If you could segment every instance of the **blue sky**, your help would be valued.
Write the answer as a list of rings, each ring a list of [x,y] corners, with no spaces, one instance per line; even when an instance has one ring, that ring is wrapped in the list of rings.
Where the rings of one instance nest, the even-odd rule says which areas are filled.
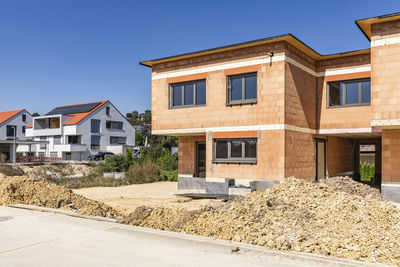
[[[124,113],[134,110],[142,111],[151,108],[151,69],[139,65],[139,61],[162,57],[288,33],[292,33],[318,52],[324,54],[367,48],[370,44],[353,22],[358,19],[400,11],[400,4],[398,0],[374,0],[266,1],[220,1],[214,0],[188,1],[62,0],[0,0],[0,111],[24,108],[31,112],[45,113],[55,106],[109,99]]]

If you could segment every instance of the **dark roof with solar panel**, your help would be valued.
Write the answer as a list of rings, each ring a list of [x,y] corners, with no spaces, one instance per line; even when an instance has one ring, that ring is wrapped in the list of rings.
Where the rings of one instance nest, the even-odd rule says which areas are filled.
[[[80,104],[74,105],[57,107],[45,114],[46,116],[49,115],[69,114],[84,113],[89,112],[101,104],[103,103],[101,102],[94,102],[92,103]]]

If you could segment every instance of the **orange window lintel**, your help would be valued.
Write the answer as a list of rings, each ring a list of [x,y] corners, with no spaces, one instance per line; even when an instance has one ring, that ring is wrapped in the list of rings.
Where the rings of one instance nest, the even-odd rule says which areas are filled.
[[[224,71],[224,75],[228,76],[229,75],[233,75],[252,72],[257,72],[259,70],[260,66],[260,64],[257,65],[247,66],[245,67],[241,67],[229,69],[225,69]]]
[[[170,83],[175,83],[191,81],[197,80],[206,79],[207,75],[207,73],[198,73],[200,74],[196,74],[181,76],[169,78],[167,78],[167,83],[172,84]]]
[[[213,138],[253,138],[257,137],[257,131],[238,131],[236,132],[214,132],[213,134]]]
[[[370,70],[365,72],[363,72],[344,74],[328,76],[325,77],[325,81],[328,82],[335,81],[348,80],[355,79],[370,78],[371,74]]]
[[[193,139],[193,141],[196,141],[194,142],[199,141],[205,141],[206,139],[206,137],[204,136],[194,136]]]

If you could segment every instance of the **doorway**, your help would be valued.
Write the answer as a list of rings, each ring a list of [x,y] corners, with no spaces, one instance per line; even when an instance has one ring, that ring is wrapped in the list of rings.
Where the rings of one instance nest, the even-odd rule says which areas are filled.
[[[196,142],[196,162],[195,175],[196,177],[205,178],[206,176],[206,145],[204,141],[198,141],[200,142]]]
[[[325,179],[326,177],[326,140],[322,139],[315,139],[316,143],[316,181],[320,180],[321,179]]]

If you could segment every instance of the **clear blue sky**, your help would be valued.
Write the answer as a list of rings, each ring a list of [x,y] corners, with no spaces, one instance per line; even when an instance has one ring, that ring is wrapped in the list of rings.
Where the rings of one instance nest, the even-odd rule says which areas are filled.
[[[124,113],[134,110],[142,111],[151,108],[151,69],[139,65],[139,61],[162,57],[287,33],[292,33],[318,52],[325,54],[367,48],[370,44],[353,22],[358,19],[400,11],[400,2],[396,0],[367,0],[263,1],[211,1],[205,0],[187,1],[61,0],[0,0],[0,111],[23,108],[31,112],[45,113],[55,106],[109,99]]]

